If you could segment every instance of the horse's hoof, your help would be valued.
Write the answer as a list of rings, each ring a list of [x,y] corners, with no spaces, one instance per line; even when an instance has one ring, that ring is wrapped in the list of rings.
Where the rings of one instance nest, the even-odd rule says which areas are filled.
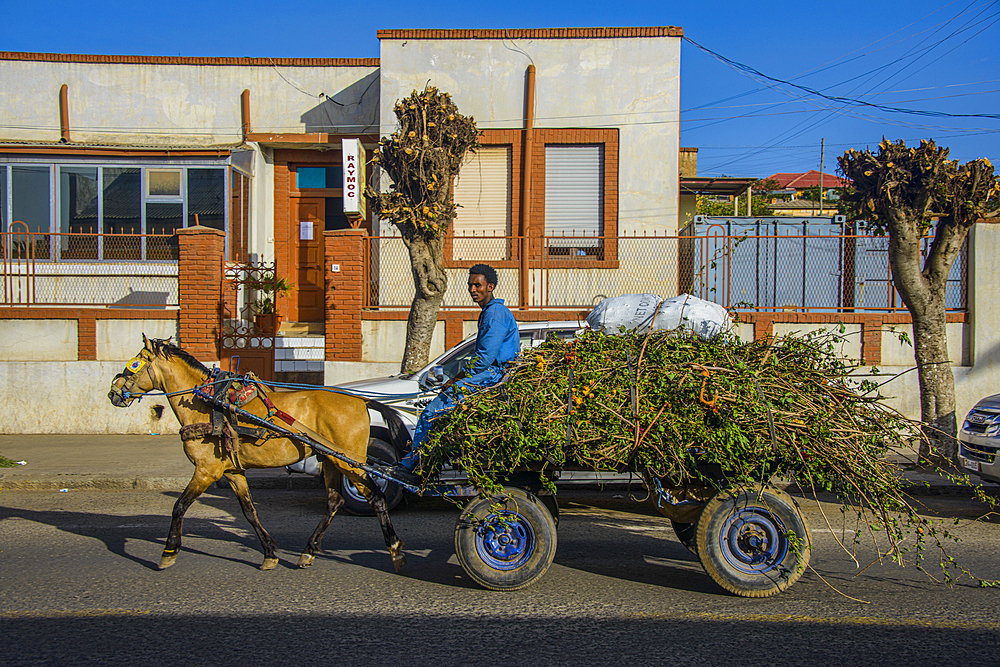
[[[314,556],[310,554],[304,553],[300,555],[298,563],[298,568],[306,568],[312,565],[314,560]]]
[[[172,566],[176,561],[178,555],[176,551],[170,554],[166,553],[162,555],[158,568],[162,570],[166,569]]]
[[[404,553],[400,552],[398,554],[393,554],[392,558],[396,573],[399,573],[401,569],[405,566],[406,562],[406,558]]]
[[[260,566],[260,570],[265,571],[273,570],[277,565],[279,561],[278,558],[265,558],[263,562]]]

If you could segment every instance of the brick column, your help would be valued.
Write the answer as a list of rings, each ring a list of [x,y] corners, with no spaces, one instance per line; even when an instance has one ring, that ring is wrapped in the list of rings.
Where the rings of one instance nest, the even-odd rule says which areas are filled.
[[[862,361],[865,365],[874,366],[881,364],[882,354],[882,320],[881,316],[865,316],[861,324],[862,346]]]
[[[773,337],[773,333],[774,317],[762,317],[758,315],[754,322],[754,338],[757,342],[763,339],[769,339]]]
[[[325,270],[325,344],[327,361],[362,361],[361,313],[366,282],[364,274],[364,251],[368,236],[364,229],[344,229],[324,232],[326,265]],[[334,264],[340,270],[334,271]]]
[[[179,333],[182,347],[202,362],[219,361],[220,320],[224,249],[224,232],[201,225],[176,231],[179,247]]]
[[[445,349],[449,349],[461,342],[464,338],[464,318],[459,314],[447,314],[444,316],[445,326]]]
[[[78,360],[83,361],[92,361],[97,359],[96,322],[93,312],[88,312],[82,309],[77,320],[78,328]]]

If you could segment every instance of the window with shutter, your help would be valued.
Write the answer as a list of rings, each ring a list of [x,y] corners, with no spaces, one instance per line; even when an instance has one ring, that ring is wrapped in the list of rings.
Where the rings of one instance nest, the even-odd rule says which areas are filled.
[[[508,238],[512,232],[512,146],[500,146],[484,146],[466,159],[461,168],[455,183],[453,194],[455,203],[459,206],[453,226],[452,260],[499,261],[509,259],[509,247]]]
[[[604,144],[552,144],[545,146],[545,236],[549,238],[548,246],[551,254],[578,256],[594,255],[602,245],[604,210]]]

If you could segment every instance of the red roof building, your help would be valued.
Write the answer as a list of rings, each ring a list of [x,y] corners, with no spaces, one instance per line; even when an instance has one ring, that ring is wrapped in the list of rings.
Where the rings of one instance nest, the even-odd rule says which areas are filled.
[[[776,173],[768,177],[764,180],[772,179],[776,181],[780,184],[781,189],[792,189],[800,190],[811,187],[820,185],[820,179],[821,173],[815,169],[804,173]],[[843,187],[848,184],[846,180],[837,176],[823,172],[822,177],[822,184],[824,188],[831,187]]]

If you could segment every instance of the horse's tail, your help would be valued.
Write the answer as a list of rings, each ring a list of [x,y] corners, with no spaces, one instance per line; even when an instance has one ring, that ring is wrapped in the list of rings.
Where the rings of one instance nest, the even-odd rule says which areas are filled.
[[[390,407],[373,399],[367,399],[368,408],[377,411],[382,417],[388,429],[391,441],[396,450],[403,455],[412,448],[412,442],[405,425],[398,413]]]

